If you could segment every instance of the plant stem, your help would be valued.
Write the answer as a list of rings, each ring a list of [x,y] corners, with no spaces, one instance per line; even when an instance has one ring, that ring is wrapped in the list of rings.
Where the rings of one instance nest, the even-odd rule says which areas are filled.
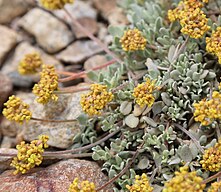
[[[120,131],[120,129],[118,129],[113,132],[104,137],[96,142],[85,146],[69,150],[59,151],[51,152],[53,151],[49,152],[48,150],[48,152],[44,152],[44,154],[45,156],[58,155],[62,154],[75,153],[85,150],[90,149],[95,146],[98,145],[112,137]]]
[[[174,125],[189,136],[198,148],[201,152],[202,153],[204,153],[204,149],[202,147],[199,143],[197,139],[187,130],[180,125],[176,123],[174,123]]]
[[[52,155],[54,156],[45,156],[43,153],[43,157],[46,157],[43,159],[52,159],[50,158],[57,159],[67,159],[78,158],[91,157],[93,153],[81,153],[79,154],[62,154],[58,156],[56,155],[57,156]]]
[[[106,53],[114,58],[117,62],[122,63],[123,63],[122,60],[117,57],[113,52],[109,50],[109,48],[96,37],[88,30],[81,25],[76,18],[72,17],[72,16],[69,11],[65,8],[63,9],[65,13],[69,16],[73,24],[76,26],[85,34],[92,40],[96,42]]]
[[[217,178],[219,178],[221,175],[221,171],[219,172],[214,175],[213,175],[210,177],[206,179],[202,182],[202,184],[206,184]]]
[[[114,177],[102,186],[96,189],[96,191],[98,191],[102,190],[108,186],[109,185],[116,181],[117,179],[126,173],[126,172],[134,162],[137,157],[139,154],[139,149],[143,147],[144,143],[144,141],[141,145],[141,146],[138,147],[132,158],[120,173]]]
[[[88,72],[98,70],[106,67],[110,65],[111,65],[117,61],[114,59],[112,60],[111,60],[106,63],[102,65],[100,65],[89,70],[84,71],[74,74],[69,77],[64,78],[60,79],[59,78],[59,82],[65,82],[76,79],[77,78],[82,77],[82,76],[87,74]]]
[[[62,123],[69,122],[73,122],[78,121],[76,119],[66,120],[57,120],[47,119],[43,119],[32,117],[31,116],[31,120],[35,121],[48,122]]]

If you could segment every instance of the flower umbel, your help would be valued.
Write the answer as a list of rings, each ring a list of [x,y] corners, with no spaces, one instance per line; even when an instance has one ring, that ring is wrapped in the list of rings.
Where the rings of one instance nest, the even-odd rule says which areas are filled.
[[[79,183],[79,179],[77,178],[75,178],[73,182],[70,186],[68,192],[96,192],[96,188],[94,183],[92,182],[87,181],[89,180],[83,181]]]
[[[135,177],[135,181],[133,185],[131,186],[127,185],[126,188],[131,192],[151,192],[153,191],[153,187],[151,187],[148,180],[147,175],[143,173],[141,176],[137,175]]]
[[[31,54],[26,54],[22,60],[20,61],[18,69],[19,73],[23,75],[32,74],[37,73],[43,63],[43,62],[39,54],[37,53],[29,53]]]
[[[66,4],[70,3],[70,4],[74,2],[74,0],[40,0],[41,3],[43,7],[45,7],[47,9],[53,10],[58,9],[62,9]]]
[[[214,182],[214,184],[213,182],[207,192],[220,192],[221,188],[221,182]]]
[[[192,38],[197,39],[202,37],[210,28],[207,24],[208,22],[208,18],[207,20],[205,13],[204,15],[203,11],[198,8],[193,11],[183,11],[182,18],[180,21],[180,23],[182,27],[181,32],[188,35]]]
[[[203,160],[200,161],[200,162],[202,165],[203,169],[214,172],[219,171],[221,168],[221,140],[219,140],[219,142],[214,145],[216,146],[207,149],[204,154],[203,156]]]
[[[142,36],[141,31],[140,31],[136,28],[134,29],[130,29],[126,31],[125,31],[123,36],[120,40],[120,42],[124,51],[129,51],[144,50],[147,42],[147,40]]]
[[[191,172],[188,172],[188,167],[181,167],[180,170],[180,172],[175,172],[175,177],[174,177],[169,181],[165,183],[165,187],[163,190],[163,192],[182,192],[186,191],[191,192],[203,192],[204,189],[206,185],[201,183],[203,180],[201,177],[197,176],[195,171]]]
[[[219,60],[220,65],[221,63],[221,27],[216,27],[218,28],[214,31],[212,33],[211,37],[207,37],[206,40],[206,49],[208,52],[213,54],[217,56]]]
[[[207,101],[206,99],[201,100],[199,103],[194,103],[193,105],[195,109],[194,113],[195,119],[195,121],[201,122],[202,125],[206,126],[210,124],[217,119],[221,119],[221,95],[218,91],[214,91],[212,94],[212,98],[211,99]]]
[[[156,86],[155,85],[155,81],[151,81],[150,79],[146,79],[146,80],[147,81],[142,83],[137,85],[138,86],[134,88],[133,95],[135,98],[136,103],[140,106],[143,107],[145,104],[149,106],[147,107],[151,107],[153,104],[155,100],[154,95],[153,97],[153,92],[158,89],[160,88]]]
[[[3,114],[8,120],[17,122],[21,124],[25,121],[29,121],[31,119],[32,113],[27,109],[29,109],[29,105],[23,102],[20,98],[13,95],[11,96],[10,96],[8,101],[4,104],[5,108],[3,110]]]
[[[14,174],[18,174],[20,172],[23,174],[27,172],[29,170],[33,168],[37,165],[37,166],[41,164],[43,159],[42,155],[44,151],[45,150],[43,149],[48,147],[47,142],[49,138],[49,137],[45,135],[41,135],[38,140],[35,140],[33,141],[29,144],[27,144],[23,141],[18,145],[16,147],[18,151],[17,156],[18,157],[14,157],[11,163],[11,166],[16,168],[16,171],[15,169]]]
[[[106,85],[94,84],[91,85],[91,90],[89,93],[85,94],[82,95],[80,103],[84,112],[85,112],[89,115],[98,115],[102,113],[100,111],[113,99],[114,95],[110,92],[108,92],[107,87]]]
[[[33,89],[33,93],[38,96],[37,101],[38,102],[44,104],[48,103],[50,99],[57,101],[58,97],[54,93],[54,91],[58,89],[58,76],[55,70],[54,66],[50,65],[43,65],[43,69],[41,73],[41,77],[39,83],[34,85]]]

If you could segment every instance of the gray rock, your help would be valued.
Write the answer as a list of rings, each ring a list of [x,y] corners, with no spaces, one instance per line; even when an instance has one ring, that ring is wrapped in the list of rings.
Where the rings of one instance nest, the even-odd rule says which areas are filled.
[[[24,87],[28,87],[32,86],[33,82],[39,81],[38,80],[38,75],[32,75],[24,76],[19,74],[18,71],[18,66],[20,61],[24,56],[24,55],[29,53],[36,52],[40,53],[41,56],[44,63],[54,65],[57,69],[61,70],[64,68],[63,67],[60,62],[53,57],[47,54],[42,50],[38,48],[34,47],[28,43],[27,42],[23,42],[17,46],[14,54],[12,58],[6,62],[2,69],[2,73],[6,74],[10,77],[13,82],[13,83],[15,86]]]
[[[57,57],[59,59],[64,62],[74,64],[76,64],[84,61],[91,56],[98,53],[102,51],[102,50],[97,44],[97,43],[90,40],[86,40],[88,41],[77,41],[72,44],[66,49],[58,54]]]
[[[3,75],[5,74],[0,73],[0,109],[2,108],[3,104],[7,99],[8,97],[12,92],[13,86],[11,80],[7,77],[9,76]]]
[[[23,175],[13,176],[11,171],[7,171],[0,175],[1,184],[0,187],[0,191],[15,192],[13,191],[20,192],[33,192],[37,191],[46,192],[52,191],[57,192],[67,192],[70,185],[75,178],[79,178],[79,181],[88,180],[95,183],[96,187],[100,187],[106,183],[108,179],[102,172],[100,167],[96,163],[83,160],[72,159],[68,160],[64,160],[43,169],[33,169],[31,173]],[[101,190],[101,192],[113,192],[113,185],[109,185],[105,190]]]
[[[65,120],[70,120],[75,119],[81,114],[80,97],[81,93],[69,94],[58,94],[59,98],[57,102],[51,102],[45,105],[40,104],[35,101],[35,95],[28,93],[18,93],[17,96],[23,99],[22,100],[30,105],[30,109],[33,117],[38,118],[44,119]],[[19,134],[23,136],[24,140],[30,141],[38,138],[38,135],[43,134],[48,135],[50,139],[49,140],[48,145],[59,148],[67,148],[71,146],[73,142],[72,140],[75,135],[80,131],[79,125],[77,121],[57,123],[36,121],[30,120],[29,122],[19,127]]]
[[[16,45],[17,41],[17,33],[9,28],[5,26],[1,25],[0,26],[0,43],[1,41],[0,48],[0,66],[1,66],[5,58],[11,49]]]
[[[59,51],[64,48],[70,43],[74,40],[74,38],[73,34],[64,23],[59,20],[46,11],[36,8],[35,8],[30,11],[24,16],[23,16],[19,22],[20,26],[22,27],[28,32],[33,35],[40,46],[45,50],[50,53],[54,53]]]
[[[0,148],[9,148],[7,149],[15,147],[15,142],[16,144],[15,138],[4,136],[0,146]]]
[[[16,17],[21,15],[25,13],[28,9],[34,2],[35,1],[29,0],[0,0],[0,12],[1,14],[0,19],[0,23],[3,24],[9,23]]]
[[[1,122],[0,131],[0,133],[1,131],[3,135],[9,137],[16,137],[18,128],[19,126],[14,122],[12,122],[8,120],[5,118],[3,118]]]

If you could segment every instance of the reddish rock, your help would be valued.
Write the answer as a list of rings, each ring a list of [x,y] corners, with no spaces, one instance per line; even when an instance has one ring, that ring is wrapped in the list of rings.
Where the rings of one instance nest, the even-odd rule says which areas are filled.
[[[44,169],[36,169],[32,171],[32,173],[21,175],[14,176],[12,173],[14,171],[7,171],[0,175],[1,184],[0,187],[0,192],[67,192],[69,187],[69,186],[76,177],[81,181],[88,180],[95,183],[96,186],[99,187],[106,183],[108,179],[101,171],[100,167],[96,163],[83,160],[71,159],[69,160],[61,161]],[[113,186],[109,186],[102,192],[113,192]]]

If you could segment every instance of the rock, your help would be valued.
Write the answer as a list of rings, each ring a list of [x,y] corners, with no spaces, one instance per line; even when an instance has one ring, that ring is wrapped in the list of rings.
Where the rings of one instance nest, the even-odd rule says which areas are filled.
[[[43,10],[36,8],[35,8],[30,11],[24,16],[23,16],[19,22],[20,26],[35,37],[39,45],[45,50],[50,53],[54,53],[59,51],[64,48],[75,39],[72,33],[65,24],[53,16],[49,13]]]
[[[124,10],[118,7],[115,7],[107,16],[107,18],[109,22],[110,25],[114,25],[117,26],[121,25],[124,26],[129,24],[129,22],[124,12],[122,11]]]
[[[86,17],[78,19],[78,22],[93,34],[97,34],[98,30],[98,25],[96,21],[96,20]],[[73,31],[77,39],[84,38],[89,37],[83,33],[79,28],[75,27],[73,27]]]
[[[0,73],[0,111],[2,107],[4,102],[6,101],[8,97],[12,92],[13,86],[11,80],[7,77],[9,76],[7,76],[2,73]]]
[[[86,40],[84,41],[77,41],[72,44],[67,48],[63,51],[58,54],[57,57],[59,59],[64,62],[74,64],[76,64],[84,61],[91,56],[98,53],[102,51],[102,50],[97,44],[97,43],[90,40]]]
[[[42,50],[38,48],[34,47],[28,43],[26,42],[22,42],[24,43],[20,43],[16,48],[15,53],[11,59],[6,62],[2,69],[2,73],[6,74],[10,77],[13,82],[14,85],[20,87],[31,87],[33,83],[34,82],[38,81],[38,76],[34,75],[23,76],[18,73],[18,66],[20,61],[24,56],[24,55],[29,53],[36,52],[40,53],[41,56],[44,63],[53,65],[58,69],[60,70],[64,68],[63,67],[60,62],[53,57],[47,54]]]
[[[0,43],[1,41],[0,48],[0,66],[1,66],[5,58],[11,49],[16,45],[17,41],[17,33],[9,28],[5,26],[1,25],[0,26]]]
[[[0,130],[4,136],[12,137],[16,137],[18,128],[19,126],[14,122],[12,122],[8,120],[5,118],[3,118],[1,123]]]
[[[16,17],[21,15],[25,13],[28,9],[34,2],[31,0],[11,0],[13,1],[5,0],[0,0],[0,12],[1,14],[0,19],[0,23],[3,24],[9,23]]]
[[[116,0],[106,1],[108,0],[93,0],[93,5],[94,3],[95,8],[99,10],[104,18],[107,19],[108,19],[108,15],[113,11],[116,6],[117,8],[117,5]]]
[[[86,60],[84,64],[84,68],[85,70],[89,70],[100,65],[104,64],[108,62],[107,58],[103,55],[96,55],[94,56],[93,56],[87,60]],[[92,83],[92,81],[87,77],[84,78],[85,82],[89,82]],[[98,74],[100,70],[97,70]]]
[[[9,168],[10,168],[10,164],[12,159],[11,156],[0,156],[0,172],[5,170]],[[0,148],[0,153],[3,154],[1,153],[8,154],[16,154],[17,150],[16,149]],[[1,188],[0,186],[0,190],[1,192]]]
[[[93,8],[90,4],[82,1],[76,1],[72,4],[67,4],[65,7],[73,17],[78,19],[85,18],[90,18],[96,20],[97,16],[97,10]],[[53,11],[55,14],[57,16],[67,22],[71,25],[72,25],[71,19],[70,18],[66,16],[65,12],[62,10],[57,10]]]
[[[0,146],[0,148],[11,148],[15,147],[15,142],[16,144],[15,138],[4,136],[2,142]]]
[[[54,122],[45,122],[30,120],[29,122],[23,125],[19,126],[19,135],[23,136],[24,140],[31,141],[38,138],[39,135],[42,134],[48,135],[50,139],[49,140],[48,144],[53,147],[61,148],[65,149],[71,146],[73,142],[73,138],[80,130],[79,124],[78,124],[77,120],[69,122],[64,122],[60,123]],[[16,95],[21,98],[24,102],[30,104],[30,109],[32,113],[32,117],[43,119],[66,120],[73,120],[77,118],[81,114],[80,97],[81,93],[67,94],[58,94],[59,98],[57,102],[51,102],[45,105],[40,104],[35,101],[35,95],[28,93],[23,93],[21,92]]]
[[[0,191],[9,192],[34,192],[38,191],[45,192],[67,192],[70,185],[75,178],[79,178],[80,181],[87,180],[94,182],[97,187],[99,187],[106,183],[108,179],[101,171],[101,169],[96,163],[83,160],[71,159],[67,160],[61,161],[55,164],[41,170],[34,170],[30,173],[24,175],[20,175],[16,176],[12,175],[12,170],[4,172],[0,177],[1,183],[0,187]],[[106,189],[101,191],[109,192],[113,192],[113,186],[111,185],[106,188]]]
[[[108,30],[106,26],[102,23],[99,23],[98,26],[99,26],[98,37],[101,41],[108,45],[109,44],[112,42],[113,42],[113,38],[112,35],[108,34]]]

